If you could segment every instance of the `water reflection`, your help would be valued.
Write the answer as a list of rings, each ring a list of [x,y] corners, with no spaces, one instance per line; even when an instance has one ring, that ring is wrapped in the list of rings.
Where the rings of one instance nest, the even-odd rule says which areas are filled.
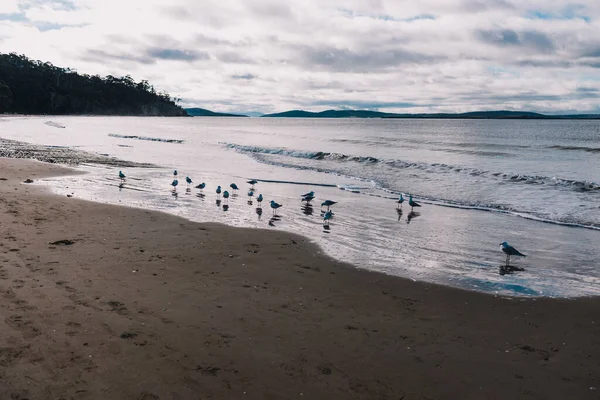
[[[219,199],[217,199],[216,202],[217,207],[220,207],[221,203],[221,200]]]
[[[411,211],[407,216],[407,220],[406,218],[407,224],[409,224],[413,218],[416,218],[420,216],[421,214],[418,212]]]
[[[275,216],[271,217],[268,224],[273,227],[275,226],[275,222],[277,222],[281,220],[281,217],[277,215],[273,215]]]
[[[401,220],[403,213],[402,209],[400,208],[398,208],[396,209],[398,217],[398,221],[402,221]]]
[[[224,204],[222,208],[223,208],[223,211],[228,211],[229,207],[229,206],[228,204]]]
[[[313,206],[309,204],[306,204],[301,207],[302,212],[306,215],[309,216],[313,215],[314,211]]]
[[[259,219],[260,221],[263,211],[261,207],[257,207],[255,211],[258,217],[258,221]]]
[[[124,187],[124,183],[121,183],[117,186],[119,187],[119,191],[121,191]]]

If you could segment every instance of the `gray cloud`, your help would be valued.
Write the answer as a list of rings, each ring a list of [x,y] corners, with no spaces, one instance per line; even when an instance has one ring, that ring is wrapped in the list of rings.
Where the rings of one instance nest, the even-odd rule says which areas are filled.
[[[440,58],[426,55],[421,53],[402,50],[388,50],[382,49],[378,50],[356,51],[331,47],[327,47],[311,48],[306,46],[300,49],[300,57],[299,62],[307,67],[318,67],[328,70],[342,72],[368,72],[377,71],[405,64],[414,64],[432,62]]]
[[[500,46],[522,46],[532,48],[542,52],[550,52],[554,50],[555,46],[553,40],[544,33],[533,31],[527,31],[519,32],[509,29],[503,29],[501,30],[480,30],[476,32],[476,37],[481,41],[485,43]]]
[[[190,50],[183,50],[167,48],[160,48],[156,47],[154,48],[150,48],[146,50],[146,54],[152,58],[164,60],[179,61],[186,61],[188,62],[202,60],[206,60],[211,57],[206,52]]]
[[[174,19],[182,21],[190,21],[194,19],[188,8],[177,6],[166,6],[161,8],[162,13],[163,12],[168,16]]]
[[[225,63],[234,64],[255,64],[257,60],[254,60],[249,57],[243,55],[243,54],[236,52],[224,51],[226,52],[220,52],[216,54],[217,59]]]
[[[110,53],[106,51],[97,49],[88,49],[85,54],[81,58],[82,60],[94,62],[101,62],[105,63],[111,61],[123,61],[127,62],[136,63],[146,64],[146,65],[155,63],[155,59],[147,56],[138,56],[124,52],[118,52]]]
[[[256,75],[248,73],[247,74],[237,75],[231,75],[232,80],[233,79],[244,80],[252,80],[257,78],[257,75]]]

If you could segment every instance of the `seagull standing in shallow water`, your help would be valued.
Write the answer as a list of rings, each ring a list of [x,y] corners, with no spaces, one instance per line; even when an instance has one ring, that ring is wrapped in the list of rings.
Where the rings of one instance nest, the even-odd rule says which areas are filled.
[[[224,191],[223,193],[223,197],[225,200],[225,204],[228,204],[229,193],[228,191]]]
[[[325,226],[329,226],[329,222],[333,217],[333,212],[329,211],[328,211],[324,214],[323,221],[323,225]]]
[[[175,191],[178,184],[178,180],[176,179],[174,179],[171,184],[172,187],[173,185],[173,191]]]
[[[221,186],[218,186],[216,190],[217,198],[220,198],[221,190]]]
[[[203,189],[207,186],[206,185],[204,182],[196,186],[197,189]]]
[[[413,200],[412,195],[410,195],[409,198],[409,204],[411,208],[411,212],[412,211],[414,207],[421,207],[421,205]]]
[[[178,174],[178,171],[176,170],[174,170],[173,174],[174,178],[176,178]]]
[[[400,196],[398,200],[397,201],[399,210],[401,207],[402,209],[402,205],[404,201],[403,195],[401,193]]]
[[[258,206],[261,207],[263,199],[263,198],[262,194],[259,194],[259,195],[256,200],[257,200]]]
[[[124,182],[126,177],[124,173],[121,171],[119,171],[119,177],[122,183],[123,182]]]
[[[314,198],[314,196],[310,195],[306,196],[303,196],[301,201],[307,203],[307,206]]]
[[[270,205],[273,210],[273,214],[275,217],[276,211],[277,209],[281,207],[282,207],[282,205],[277,203],[273,200],[271,200],[270,203]]]
[[[188,185],[188,186],[192,184],[192,181],[190,177],[186,177],[186,181]]]
[[[230,186],[233,191],[233,193],[236,193],[238,189],[238,187],[235,183],[231,183],[233,184],[230,184]]]
[[[518,251],[518,250],[511,246],[510,246],[506,241],[500,244],[502,247],[502,251],[507,255],[506,260],[506,268],[510,267],[510,257],[512,256],[516,256],[525,257],[527,256],[523,254]]]
[[[254,188],[254,186],[259,182],[256,180],[250,180],[246,182],[251,185],[252,188]]]
[[[327,207],[327,211],[329,211],[331,206],[337,203],[337,202],[330,200],[325,200],[321,205],[321,207],[325,206]]]

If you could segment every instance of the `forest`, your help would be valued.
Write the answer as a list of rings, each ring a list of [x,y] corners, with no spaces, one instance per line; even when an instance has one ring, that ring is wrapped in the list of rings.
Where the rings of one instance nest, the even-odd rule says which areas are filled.
[[[130,75],[122,77],[81,74],[72,69],[57,67],[50,63],[30,59],[24,55],[0,53],[0,113],[16,114],[51,115],[108,115],[131,116],[187,116],[186,111],[176,104],[176,100],[165,92],[158,92],[146,79],[136,83]]]

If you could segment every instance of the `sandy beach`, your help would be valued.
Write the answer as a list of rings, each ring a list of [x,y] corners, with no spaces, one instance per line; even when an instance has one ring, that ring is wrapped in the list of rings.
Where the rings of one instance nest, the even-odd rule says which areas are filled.
[[[2,228],[0,278],[0,399],[287,399],[296,398],[319,399],[600,399],[600,301],[596,298],[569,300],[504,298],[388,276],[359,269],[324,256],[308,239],[279,231],[234,228],[215,224],[199,224],[158,212],[91,203],[71,197],[53,195],[34,183],[37,179],[74,173],[60,166],[24,160],[0,159],[0,224]],[[32,178],[34,185],[22,183]]]

